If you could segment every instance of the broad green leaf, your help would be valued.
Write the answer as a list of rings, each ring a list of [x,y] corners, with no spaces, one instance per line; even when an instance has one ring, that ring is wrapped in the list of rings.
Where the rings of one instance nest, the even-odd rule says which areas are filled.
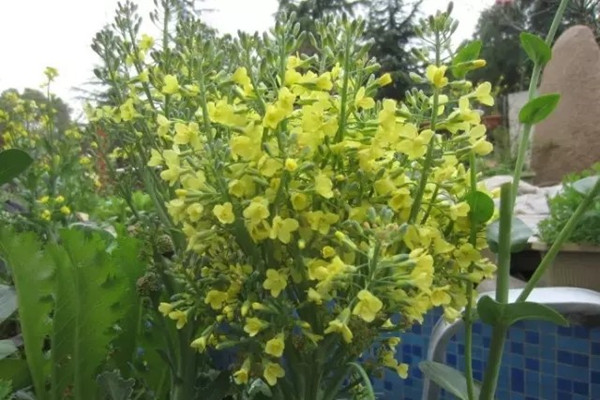
[[[556,108],[560,99],[560,95],[556,93],[541,95],[531,100],[523,106],[519,113],[519,119],[521,123],[533,125],[538,123],[547,118]]]
[[[527,54],[530,59],[535,63],[543,66],[550,60],[552,56],[552,52],[551,48],[547,45],[543,39],[538,36],[532,34],[527,32],[522,32],[520,35],[520,39],[521,45]]]
[[[468,400],[467,383],[464,374],[457,370],[444,364],[432,361],[422,361],[419,365],[419,369],[430,379],[442,388],[456,397],[461,400]],[[475,398],[479,398],[480,392],[480,387],[476,384],[474,388],[474,394]]]
[[[0,323],[2,322],[12,315],[17,309],[17,296],[15,291],[12,287],[5,285],[0,285]]]
[[[13,341],[9,339],[2,339],[4,340],[0,340],[0,360],[1,360],[14,353],[18,350]]]
[[[12,393],[12,383],[9,381],[0,380],[0,400],[5,400],[9,399]]]
[[[52,307],[50,299],[52,293],[54,266],[52,261],[48,254],[42,251],[42,246],[34,233],[17,234],[6,229],[0,231],[0,255],[5,258],[10,269],[14,280],[19,308],[20,325],[25,346],[25,355],[38,400],[43,400],[49,398],[46,392],[47,360],[43,352],[45,342],[51,331],[49,320]],[[18,386],[13,378],[13,385]],[[1,360],[5,362],[10,360]]]
[[[599,178],[599,176],[591,176],[584,178],[577,181],[572,184],[573,188],[578,192],[584,195],[584,196],[588,194],[596,184]]]
[[[21,150],[15,149],[11,149],[0,152],[0,185],[7,183],[29,167],[33,160],[28,154]]]
[[[454,57],[452,61],[452,65],[451,69],[454,76],[459,79],[463,78],[469,70],[469,67],[465,63],[476,60],[479,56],[481,50],[482,44],[481,40],[476,40],[471,42],[460,48]]]
[[[483,322],[492,326],[510,326],[519,321],[524,320],[540,320],[554,323],[563,326],[567,326],[568,322],[562,315],[555,310],[545,305],[531,302],[523,302],[503,304],[497,302],[488,296],[484,296],[478,301],[477,308],[478,314]]]
[[[104,395],[110,400],[128,400],[133,392],[133,389],[135,385],[135,379],[129,379],[126,380],[122,378],[119,371],[115,370],[110,372],[108,371],[104,372],[97,376],[96,380],[98,383]]]
[[[114,328],[134,304],[123,304],[122,300],[125,292],[130,289],[125,282],[122,269],[128,267],[124,264],[138,253],[126,256],[117,250],[111,254],[107,251],[108,243],[97,234],[90,235],[78,230],[63,230],[60,235],[62,241],[60,246],[56,245],[49,246],[48,250],[55,262],[57,280],[53,329],[52,336],[52,361],[54,384],[52,389],[58,399],[67,387],[71,388],[75,398],[94,399],[97,391],[95,379],[97,369],[105,361],[109,344],[118,334]]]
[[[470,210],[470,215],[474,217],[476,223],[484,223],[491,219],[494,213],[495,206],[492,198],[488,195],[480,191],[471,192],[466,196],[465,201],[469,204]]]
[[[0,360],[0,379],[12,382],[13,390],[18,390],[31,385],[32,382],[27,361],[23,359],[9,358],[11,359],[6,359]],[[38,396],[38,400],[42,397]]]
[[[261,379],[255,379],[251,384],[248,390],[248,399],[254,399],[258,397],[263,396],[268,398],[272,398],[272,392],[269,386]]]
[[[519,252],[527,248],[529,238],[533,235],[533,231],[520,219],[514,216],[511,223],[511,252],[514,253]],[[490,250],[495,253],[498,253],[499,233],[499,219],[490,224],[487,229],[487,239]]]

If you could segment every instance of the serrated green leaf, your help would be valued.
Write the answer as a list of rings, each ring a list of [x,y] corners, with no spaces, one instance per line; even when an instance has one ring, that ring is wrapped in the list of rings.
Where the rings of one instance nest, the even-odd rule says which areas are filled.
[[[42,246],[35,234],[31,233],[18,234],[6,229],[0,231],[0,253],[5,259],[12,274],[16,288],[20,322],[25,348],[26,361],[38,400],[43,400],[49,398],[46,390],[47,360],[43,352],[44,344],[51,331],[50,318],[52,307],[50,299],[52,293],[54,266],[52,259],[42,250]],[[0,361],[5,365],[10,359]],[[18,385],[16,381],[12,379],[16,389]]]
[[[514,253],[521,251],[528,247],[528,240],[533,235],[533,231],[520,219],[514,216],[511,223],[511,252]],[[490,251],[497,253],[500,233],[499,230],[499,219],[487,226],[487,239]]]
[[[451,69],[453,74],[455,78],[460,79],[464,78],[469,69],[466,65],[459,65],[472,61],[476,60],[479,56],[482,47],[482,43],[479,39],[471,42],[460,48],[454,57],[452,61],[452,65]]]
[[[476,223],[484,223],[491,219],[494,213],[495,205],[493,199],[488,195],[480,191],[472,192],[466,195],[465,201],[469,204],[470,210],[469,212],[471,217],[475,220]]]
[[[552,52],[551,48],[547,45],[543,39],[533,34],[526,32],[522,32],[520,35],[520,40],[522,48],[524,49],[530,59],[535,63],[543,66],[550,60],[552,56]]]
[[[109,243],[96,233],[90,235],[78,230],[64,230],[60,232],[61,245],[48,246],[48,251],[52,256],[56,266],[57,283],[52,341],[52,362],[54,382],[52,389],[57,399],[70,386],[75,398],[95,399],[96,394],[95,375],[98,368],[105,360],[109,343],[118,336],[114,328],[130,305],[121,304],[125,288],[122,268],[128,268],[122,263],[130,259],[117,250],[111,254],[107,250]],[[125,334],[135,334],[133,331]]]
[[[488,296],[484,296],[478,301],[477,308],[478,314],[483,322],[492,326],[503,326],[508,327],[521,320],[540,320],[554,323],[563,326],[567,326],[568,322],[562,315],[555,310],[545,305],[532,302],[523,302],[503,304],[497,302]]]
[[[113,371],[107,371],[100,374],[96,379],[97,382],[105,396],[110,400],[128,400],[133,392],[133,389],[135,385],[135,379],[129,379],[126,380],[122,378],[118,370]]]
[[[4,151],[0,152],[0,185],[8,182],[17,176],[22,172],[29,167],[33,160],[28,154],[21,150],[15,149],[9,149]]]
[[[12,287],[5,285],[0,285],[0,323],[2,322],[12,315],[17,309],[17,296],[15,291]]]
[[[578,192],[584,195],[584,196],[588,194],[596,184],[600,178],[599,176],[591,176],[584,178],[577,181],[572,184],[572,187]]]
[[[560,100],[560,95],[556,93],[552,93],[539,96],[531,100],[523,106],[519,113],[519,119],[521,123],[533,125],[538,123],[547,118],[556,108]]]
[[[430,379],[442,388],[461,400],[468,400],[467,385],[466,378],[463,373],[449,366],[433,361],[422,361],[419,365],[419,369]],[[479,399],[480,391],[480,387],[476,384],[474,387],[474,397]]]

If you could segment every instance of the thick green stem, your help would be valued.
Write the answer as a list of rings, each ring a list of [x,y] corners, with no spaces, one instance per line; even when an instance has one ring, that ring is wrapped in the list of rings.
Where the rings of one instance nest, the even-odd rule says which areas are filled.
[[[586,210],[590,207],[596,196],[600,195],[600,177],[596,182],[594,186],[579,205],[575,211],[571,216],[546,254],[518,298],[517,302],[525,301],[529,295],[546,271],[552,264],[561,247],[570,236],[574,229]]]
[[[484,377],[484,379],[481,390],[479,400],[493,400],[496,389],[502,360],[502,356],[505,340],[508,330],[507,326],[496,326],[493,331],[490,346]]]
[[[512,204],[516,203],[515,202],[522,173],[526,154],[530,144],[530,137],[532,128],[532,124],[525,124],[520,139],[513,181],[513,189],[514,187]],[[569,0],[562,0],[555,15],[545,41],[548,46],[551,46]],[[529,101],[536,97],[537,89],[543,65],[535,62],[530,83],[528,93]]]
[[[500,217],[500,233],[498,259],[497,279],[496,292],[496,301],[503,303],[508,303],[508,298],[510,271],[511,249],[511,227],[513,210],[512,203],[512,186],[509,182],[501,186]]]

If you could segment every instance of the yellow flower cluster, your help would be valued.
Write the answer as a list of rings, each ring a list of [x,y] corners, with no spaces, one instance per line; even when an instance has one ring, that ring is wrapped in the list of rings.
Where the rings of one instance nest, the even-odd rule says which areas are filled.
[[[432,307],[442,306],[448,319],[457,318],[467,301],[466,281],[477,283],[493,273],[495,267],[479,253],[485,247],[484,226],[478,226],[476,247],[469,242],[471,227],[468,201],[469,175],[464,162],[472,151],[481,156],[492,151],[472,102],[491,104],[490,85],[485,83],[472,90],[468,83],[463,83],[460,95],[449,83],[446,66],[429,66],[426,76],[434,92],[425,104],[439,106],[437,127],[431,126],[409,107],[389,98],[377,103],[372,96],[379,86],[390,82],[389,74],[368,82],[344,76],[350,73],[337,66],[317,74],[309,62],[291,55],[280,86],[268,91],[262,81],[260,98],[246,68],[237,68],[230,78],[234,89],[209,99],[193,119],[168,119],[159,114],[156,130],[166,147],[152,150],[149,166],[160,168],[160,177],[175,189],[176,196],[168,202],[168,211],[187,237],[189,251],[204,257],[198,273],[206,289],[195,302],[163,306],[162,311],[181,328],[192,315],[207,306],[214,316],[191,346],[201,351],[227,343],[250,348],[252,342],[263,347],[263,355],[249,355],[234,375],[236,383],[246,383],[257,367],[271,386],[286,373],[280,360],[291,346],[303,341],[324,352],[331,343],[326,336],[345,346],[353,346],[356,339],[353,326],[384,332],[419,322]],[[406,365],[397,363],[391,349],[379,356],[379,364],[406,376]],[[163,94],[176,95],[183,89],[175,76],[166,75],[161,90]],[[224,321],[231,328],[219,330]]]

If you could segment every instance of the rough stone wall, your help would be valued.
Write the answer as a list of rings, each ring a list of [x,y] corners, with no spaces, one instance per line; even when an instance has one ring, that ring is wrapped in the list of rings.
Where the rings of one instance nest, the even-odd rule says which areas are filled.
[[[534,181],[538,186],[552,185],[560,182],[564,175],[586,169],[596,162],[600,161],[600,50],[590,29],[584,26],[574,26],[565,31],[556,42],[553,49],[553,56],[543,72],[542,82],[539,90],[541,94],[550,93],[561,93],[561,100],[555,112],[547,119],[536,126],[533,138],[531,166],[536,174]]]

